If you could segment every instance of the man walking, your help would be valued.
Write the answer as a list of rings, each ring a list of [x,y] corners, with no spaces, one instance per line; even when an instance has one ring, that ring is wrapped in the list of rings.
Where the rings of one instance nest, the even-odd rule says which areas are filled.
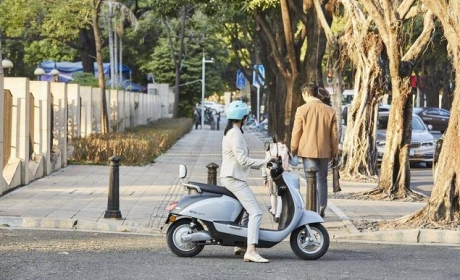
[[[319,199],[318,204],[321,217],[325,217],[325,212],[327,205],[327,181],[328,165],[329,161],[335,159],[338,155],[338,140],[336,115],[334,109],[322,102],[318,97],[318,87],[313,84],[306,84],[301,87],[302,96],[306,104],[297,108],[292,132],[291,143],[291,150],[292,154],[301,157],[303,161],[305,176],[307,169],[312,168],[318,169],[317,178],[317,194]]]
[[[198,126],[201,125],[201,111],[200,104],[198,103],[196,103],[196,106],[194,112],[194,116],[195,128],[198,129]]]

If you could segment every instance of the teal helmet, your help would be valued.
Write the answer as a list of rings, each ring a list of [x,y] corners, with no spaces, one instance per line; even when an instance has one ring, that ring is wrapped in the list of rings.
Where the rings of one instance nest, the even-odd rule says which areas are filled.
[[[247,104],[239,100],[230,103],[227,108],[226,113],[227,119],[238,120],[242,120],[244,116],[248,115],[249,113],[249,108]]]

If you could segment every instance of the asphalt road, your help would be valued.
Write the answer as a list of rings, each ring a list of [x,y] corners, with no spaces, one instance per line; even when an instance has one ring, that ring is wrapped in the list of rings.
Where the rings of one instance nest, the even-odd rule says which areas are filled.
[[[268,264],[244,263],[242,257],[232,255],[232,247],[207,246],[198,256],[191,258],[179,258],[172,254],[167,247],[164,236],[159,237],[138,235],[80,232],[21,230],[11,230],[1,229],[0,234],[0,280],[16,279],[197,279],[377,279],[460,279],[458,264],[460,260],[460,247],[408,245],[390,245],[347,243],[331,243],[329,250],[319,261],[305,261],[298,259],[290,249],[288,242],[284,242],[271,249],[260,249],[261,254],[272,261]]]

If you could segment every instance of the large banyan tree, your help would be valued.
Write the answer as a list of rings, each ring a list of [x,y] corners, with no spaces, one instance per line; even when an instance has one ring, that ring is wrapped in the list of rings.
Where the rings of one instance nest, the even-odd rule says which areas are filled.
[[[423,226],[429,224],[435,224],[437,227],[445,225],[458,225],[460,220],[460,140],[460,87],[456,86],[454,92],[451,114],[447,131],[445,132],[443,146],[439,158],[434,187],[427,205],[422,209],[415,213],[396,222],[401,226]],[[455,73],[455,81],[460,81],[460,19],[458,11],[460,11],[460,1],[428,0],[421,1],[435,14],[442,25],[444,30],[444,36],[448,42],[448,51]]]
[[[356,95],[353,104],[349,109],[348,126],[344,143],[343,170],[344,177],[353,178],[375,178],[378,173],[376,162],[376,124],[378,104],[385,93],[391,94],[392,99],[387,132],[386,146],[381,166],[378,187],[365,194],[378,198],[405,198],[409,197],[418,198],[410,189],[409,147],[411,140],[412,97],[409,79],[417,60],[430,40],[434,25],[433,16],[431,12],[416,5],[415,0],[398,1],[376,0],[357,1],[341,0],[351,21],[348,37],[345,41],[347,45],[348,55],[353,62],[356,69],[355,82]],[[411,46],[406,46],[408,40],[405,36],[403,25],[406,20],[418,15],[424,15],[424,28],[415,41]]]

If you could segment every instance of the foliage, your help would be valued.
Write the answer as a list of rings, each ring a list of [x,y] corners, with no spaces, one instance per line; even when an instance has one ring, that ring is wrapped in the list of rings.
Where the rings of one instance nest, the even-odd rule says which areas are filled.
[[[243,5],[242,10],[253,11],[257,9],[262,9],[262,10],[275,7],[278,5],[279,5],[279,0],[247,0],[243,2]]]
[[[145,165],[151,162],[174,144],[178,140],[191,130],[192,126],[192,120],[188,118],[181,118],[177,119],[161,119],[146,125],[130,129],[125,132],[103,134],[94,134],[86,138],[81,138],[73,139],[72,142],[74,149],[72,156],[68,159],[71,164],[98,164],[103,165],[107,164],[111,156],[116,155],[121,157],[123,165],[131,166],[138,165]]]
[[[185,41],[185,49],[181,64],[181,72],[179,106],[179,117],[191,117],[193,113],[194,104],[201,101],[202,58],[204,53],[207,60],[213,58],[215,63],[206,63],[205,68],[206,72],[205,76],[206,96],[207,97],[215,93],[221,95],[224,90],[228,90],[230,81],[226,82],[222,80],[223,73],[227,70],[228,62],[228,52],[224,40],[220,36],[216,26],[211,24],[209,19],[199,11],[196,11],[187,22]],[[141,68],[144,72],[153,73],[155,77],[155,82],[160,83],[175,84],[175,69],[172,56],[178,54],[174,51],[178,49],[179,42],[180,24],[179,19],[173,18],[164,18],[160,36],[157,42],[157,46],[154,49],[150,60],[144,62]],[[168,27],[171,31],[171,38],[168,37]],[[170,38],[173,41],[171,46]],[[233,76],[231,82],[234,83]]]
[[[65,0],[45,1],[23,0],[2,0],[0,3],[0,11],[2,15],[0,18],[0,25],[6,35],[20,37],[18,36],[29,37],[43,37],[56,39],[61,42],[77,38],[78,34],[78,30],[88,24],[91,18],[88,16],[91,6],[88,0]]]
[[[7,53],[16,66],[13,69],[13,75],[34,78],[33,72],[38,63],[44,60],[64,60],[73,61],[76,57],[77,52],[64,44],[67,41],[75,39],[78,34],[78,27],[82,25],[83,19],[78,17],[84,13],[82,1],[55,1],[52,6],[48,1],[12,0],[2,0],[0,4],[0,29],[6,42],[4,45],[4,52]]]
[[[98,81],[96,77],[91,73],[86,73],[81,72],[77,73],[74,73],[72,76],[73,80],[68,83],[78,84],[81,86],[87,86],[98,87]]]

